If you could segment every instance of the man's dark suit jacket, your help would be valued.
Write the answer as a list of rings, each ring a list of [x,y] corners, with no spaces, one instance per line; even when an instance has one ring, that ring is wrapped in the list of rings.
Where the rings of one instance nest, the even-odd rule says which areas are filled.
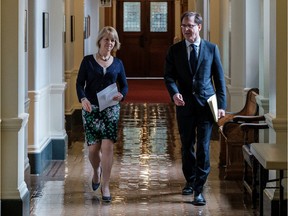
[[[190,112],[191,110],[189,106],[194,106],[189,102],[194,95],[197,100],[203,107],[209,97],[216,93],[218,105],[218,109],[226,109],[226,88],[223,70],[220,58],[220,54],[217,46],[201,38],[200,48],[198,58],[198,62],[196,71],[193,76],[190,68],[185,40],[183,40],[171,46],[166,57],[165,72],[164,77],[167,88],[171,97],[171,99],[176,92],[182,94],[186,109],[185,107],[180,110]]]

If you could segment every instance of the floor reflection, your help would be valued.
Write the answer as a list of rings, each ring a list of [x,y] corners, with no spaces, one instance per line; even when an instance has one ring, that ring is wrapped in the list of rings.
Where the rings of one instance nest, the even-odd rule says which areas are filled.
[[[217,141],[211,141],[211,163],[212,167],[210,176],[206,185],[204,194],[208,204],[203,207],[196,207],[191,204],[193,196],[182,196],[181,191],[184,181],[181,168],[180,142],[175,121],[175,113],[174,106],[169,104],[122,104],[119,128],[119,140],[115,146],[114,155],[114,162],[111,179],[111,191],[113,199],[111,204],[102,203],[99,191],[93,192],[91,188],[92,169],[87,157],[87,149],[83,139],[74,142],[68,152],[67,161],[56,161],[40,176],[31,176],[31,215],[39,216],[64,215],[74,216],[111,215],[124,216],[149,215],[222,215],[244,215],[255,215],[250,207],[244,204],[244,199],[239,182],[220,180],[218,164],[219,148]],[[79,137],[83,137],[83,131],[79,130]]]

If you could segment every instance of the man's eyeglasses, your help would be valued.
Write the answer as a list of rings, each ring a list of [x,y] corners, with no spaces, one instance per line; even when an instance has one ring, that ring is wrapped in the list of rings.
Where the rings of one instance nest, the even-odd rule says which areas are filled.
[[[186,29],[186,28],[191,29],[193,29],[196,25],[197,27],[197,24],[189,25],[181,24],[181,28]]]

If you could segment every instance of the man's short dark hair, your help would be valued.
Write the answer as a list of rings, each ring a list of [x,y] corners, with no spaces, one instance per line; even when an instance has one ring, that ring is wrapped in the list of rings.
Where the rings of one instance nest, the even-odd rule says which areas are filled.
[[[199,13],[195,12],[187,11],[188,12],[184,12],[181,17],[181,22],[182,22],[184,18],[189,17],[187,18],[194,17],[194,21],[197,25],[202,24],[203,20],[202,17]]]

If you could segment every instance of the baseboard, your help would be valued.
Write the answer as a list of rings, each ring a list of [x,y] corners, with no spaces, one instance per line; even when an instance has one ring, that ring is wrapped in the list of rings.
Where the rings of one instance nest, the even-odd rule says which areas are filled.
[[[41,174],[49,164],[52,160],[64,160],[66,159],[67,147],[68,139],[66,135],[63,139],[52,139],[46,147],[42,152],[32,153],[28,153],[28,155],[30,166],[30,173],[33,174]]]
[[[21,198],[23,199],[2,199],[1,202],[1,211],[0,215],[6,215],[17,216],[30,215],[30,194],[28,190],[27,189],[27,193]]]

